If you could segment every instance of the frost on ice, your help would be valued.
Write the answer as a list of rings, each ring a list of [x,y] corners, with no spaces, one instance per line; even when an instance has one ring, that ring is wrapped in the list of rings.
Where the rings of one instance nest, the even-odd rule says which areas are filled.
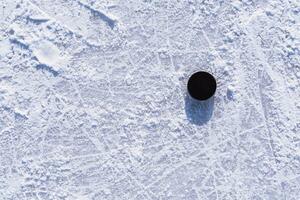
[[[300,4],[298,0],[259,0],[197,1],[149,0],[145,1],[45,0],[0,0],[0,199],[8,200],[17,199],[89,199],[93,200],[116,199],[217,199],[279,199],[296,200],[300,199],[300,56]],[[212,73],[217,79],[218,88],[213,100],[204,106],[188,99],[186,88],[187,79],[193,72],[202,70]]]

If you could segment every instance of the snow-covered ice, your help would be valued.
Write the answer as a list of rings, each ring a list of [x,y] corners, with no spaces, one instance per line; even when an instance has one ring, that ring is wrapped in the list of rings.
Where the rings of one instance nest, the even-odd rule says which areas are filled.
[[[153,200],[207,199],[300,200],[300,0],[98,0],[0,0],[0,199],[7,200],[47,199],[57,200],[104,200],[108,199]],[[201,69],[217,76],[218,87],[215,96],[208,102],[199,104],[188,97],[185,85],[190,74]]]

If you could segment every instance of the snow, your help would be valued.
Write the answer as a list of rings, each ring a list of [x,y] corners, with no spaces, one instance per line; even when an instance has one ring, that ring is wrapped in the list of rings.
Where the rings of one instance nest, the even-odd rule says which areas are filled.
[[[59,50],[56,46],[51,43],[47,41],[40,41],[42,42],[38,42],[33,48],[33,56],[34,54],[37,58],[39,62],[52,66],[53,66],[57,65],[57,61],[59,58]]]
[[[0,0],[0,188],[0,199],[8,200],[17,199],[89,199],[93,200],[118,199],[276,199],[300,200],[300,38],[300,2],[296,0],[221,0],[204,1],[146,0],[142,1],[120,0],[105,1],[87,0]],[[208,71],[216,77],[218,86],[215,96],[206,102],[197,102],[189,97],[186,90],[187,79],[192,73],[201,70]]]

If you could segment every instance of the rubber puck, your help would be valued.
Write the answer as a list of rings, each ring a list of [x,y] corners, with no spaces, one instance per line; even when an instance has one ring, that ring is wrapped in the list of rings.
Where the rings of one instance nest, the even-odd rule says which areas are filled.
[[[213,96],[216,90],[217,84],[215,78],[210,73],[202,71],[200,71],[191,75],[191,76],[188,81],[187,88],[190,95],[193,98],[201,101],[206,100]]]

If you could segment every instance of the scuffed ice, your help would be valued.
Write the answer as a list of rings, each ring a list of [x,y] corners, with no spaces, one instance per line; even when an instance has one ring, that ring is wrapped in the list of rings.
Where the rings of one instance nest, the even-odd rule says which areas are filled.
[[[98,1],[93,0],[0,0],[0,199],[7,200],[57,200],[102,200],[109,199],[156,200],[207,199],[300,200],[300,2],[296,0],[233,0],[223,1],[127,0]],[[209,71],[217,77],[218,87],[215,97],[207,104],[196,104],[187,96],[185,86],[188,76],[198,70]]]

